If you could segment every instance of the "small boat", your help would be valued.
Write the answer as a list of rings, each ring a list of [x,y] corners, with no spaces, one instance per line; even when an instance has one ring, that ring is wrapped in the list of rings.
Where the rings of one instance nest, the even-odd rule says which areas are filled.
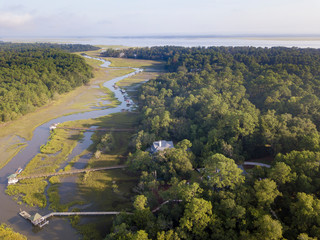
[[[20,167],[16,170],[15,174],[17,174],[17,175],[21,173],[23,169]]]

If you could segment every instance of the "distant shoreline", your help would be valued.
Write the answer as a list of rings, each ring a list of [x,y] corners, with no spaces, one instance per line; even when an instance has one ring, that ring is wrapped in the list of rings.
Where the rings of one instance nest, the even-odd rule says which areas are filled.
[[[130,36],[88,37],[83,36],[73,37],[4,37],[0,38],[0,41],[23,43],[32,43],[36,42],[70,44],[70,43],[77,44],[86,44],[102,46],[112,46],[141,47],[164,46],[201,47],[217,46],[236,47],[246,46],[255,47],[283,47],[314,48],[320,49],[320,36],[302,35],[293,36],[291,35],[285,35],[281,36],[274,35],[258,36],[260,35],[244,36],[237,35],[231,36],[191,35],[190,36],[186,35],[169,35],[165,36]]]

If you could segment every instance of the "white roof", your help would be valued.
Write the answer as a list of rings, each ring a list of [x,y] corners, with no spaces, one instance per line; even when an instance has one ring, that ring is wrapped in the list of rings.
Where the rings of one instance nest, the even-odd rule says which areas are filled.
[[[151,151],[154,152],[162,151],[166,149],[174,148],[173,142],[172,141],[158,140],[160,141],[153,142],[153,144],[151,148]]]

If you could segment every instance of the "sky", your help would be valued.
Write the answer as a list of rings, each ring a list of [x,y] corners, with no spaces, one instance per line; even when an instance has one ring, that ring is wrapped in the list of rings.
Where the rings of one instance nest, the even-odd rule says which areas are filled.
[[[188,35],[270,35],[320,35],[320,0],[160,0],[49,0],[0,0],[0,37],[28,36],[32,37],[75,36],[131,36]]]

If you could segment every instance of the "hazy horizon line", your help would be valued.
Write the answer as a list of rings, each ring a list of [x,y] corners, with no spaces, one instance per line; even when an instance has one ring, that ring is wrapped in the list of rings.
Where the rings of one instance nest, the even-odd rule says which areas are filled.
[[[40,36],[42,35],[33,36],[29,36],[25,35],[17,36],[12,35],[12,36],[6,35],[8,36],[0,36],[0,40],[2,38],[320,38],[320,34],[149,34],[143,35],[142,33],[137,35],[86,35],[88,36],[82,35],[54,35],[52,36],[48,35]]]

